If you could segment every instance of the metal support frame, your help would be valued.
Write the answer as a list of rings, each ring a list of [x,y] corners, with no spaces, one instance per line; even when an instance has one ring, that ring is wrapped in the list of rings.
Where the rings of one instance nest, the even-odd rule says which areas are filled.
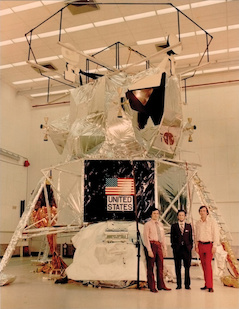
[[[140,251],[140,239],[139,222],[138,210],[137,203],[136,188],[136,184],[135,173],[133,161],[131,161],[133,177],[134,181],[134,194],[135,212],[136,230],[137,238],[136,242],[137,254],[137,289],[141,288],[140,287],[139,283],[140,279],[140,256],[141,258]]]
[[[179,210],[174,206],[174,204],[176,201],[180,196],[186,189],[188,184],[186,183],[190,181],[191,181],[191,180],[196,172],[194,172],[189,178],[185,184],[177,194],[171,202],[163,213],[159,218],[163,220],[168,212],[172,209],[171,208],[176,212]]]
[[[43,181],[39,182],[39,187],[37,191],[37,193],[32,201],[25,210],[18,224],[14,233],[6,250],[0,263],[0,273],[1,273],[3,269],[7,264],[10,259],[17,244],[17,243],[22,236],[23,231],[28,222],[31,213],[35,206],[37,200],[44,186],[44,185]]]
[[[110,2],[97,2],[97,5],[127,5],[132,6],[136,5],[155,6],[155,5],[170,6],[175,9],[177,13],[177,17],[178,31],[179,41],[181,41],[180,34],[181,31],[180,26],[180,16],[184,16],[186,18],[205,33],[206,39],[206,46],[205,50],[200,59],[198,65],[199,66],[203,59],[206,53],[207,55],[207,62],[209,62],[209,46],[213,38],[210,34],[193,20],[180,10],[171,3],[153,2],[138,2],[140,1],[134,2],[124,2],[126,3],[118,2]],[[59,42],[61,41],[62,21],[63,15],[63,11],[72,3],[69,3],[57,11],[35,27],[25,34],[26,39],[29,47],[28,52],[28,60],[30,62],[31,54],[36,64],[38,64],[32,46],[32,32],[58,14],[60,14],[59,31]],[[48,84],[50,84],[50,79],[51,79],[59,83],[64,84],[72,88],[76,88],[75,86],[69,83],[60,81],[54,78],[46,76],[39,70],[41,75],[48,78]],[[119,59],[119,44],[123,44],[119,42],[116,43],[116,67],[118,70],[120,66]],[[193,74],[183,79],[185,83],[185,99],[186,97],[186,83],[187,79],[194,77],[196,69]],[[81,5],[91,5],[91,3],[87,1],[81,1]],[[86,69],[89,73],[89,61],[86,61]],[[146,62],[146,69],[149,68],[149,62]],[[48,96],[47,100],[49,100],[49,93],[50,89],[48,85],[48,87]],[[86,82],[89,83],[89,77],[86,76]],[[102,65],[96,60],[95,58],[95,64]],[[140,53],[132,49],[131,50],[140,54]],[[91,56],[93,57],[96,56],[97,53]],[[106,49],[104,49],[99,52],[102,52]],[[145,57],[142,53],[141,55]],[[105,66],[107,69],[109,67]],[[94,62],[94,60],[90,61]]]
[[[33,228],[35,224],[28,225],[31,214],[35,207],[37,201],[43,189],[44,190],[45,198],[47,206],[49,209],[49,204],[47,191],[46,186],[46,181],[48,181],[58,194],[60,194],[59,190],[55,187],[50,177],[51,175],[51,170],[46,171],[42,170],[44,175],[39,182],[35,190],[35,193],[32,198],[29,202],[16,228],[5,252],[4,253],[3,257],[0,262],[0,274],[6,266],[10,259],[16,247],[19,240],[23,238],[27,239],[44,235],[73,232],[77,232],[83,227],[79,224],[72,225],[73,223],[67,225],[61,226],[51,226],[40,228]],[[71,207],[70,203],[62,196],[61,196],[65,203],[65,205],[70,207],[74,211],[73,207]],[[49,211],[48,213],[49,223],[51,218]],[[59,214],[59,211],[56,216],[51,220],[55,220]],[[76,216],[77,219],[77,213]]]
[[[9,261],[16,247],[19,240],[23,238],[28,239],[34,237],[45,235],[60,233],[78,232],[83,226],[70,224],[63,226],[51,226],[40,228],[33,228],[34,224],[27,226],[31,214],[42,191],[44,189],[46,203],[49,208],[49,202],[47,197],[46,180],[50,182],[58,194],[60,194],[59,189],[55,188],[51,181],[51,171],[43,170],[44,176],[39,182],[35,190],[35,193],[25,210],[19,222],[0,263],[0,273],[1,273]],[[230,233],[218,209],[214,200],[198,175],[196,168],[197,164],[189,164],[186,162],[160,158],[159,162],[163,162],[173,166],[178,166],[185,169],[187,172],[187,179],[186,183],[170,203],[159,219],[165,222],[165,215],[172,209],[177,213],[178,209],[174,205],[175,202],[185,190],[190,190],[190,195],[188,195],[189,201],[189,209],[187,206],[188,213],[190,213],[193,199],[194,188],[202,204],[207,206],[211,214],[215,219],[220,229],[221,241],[228,242],[232,240]],[[137,288],[140,288],[139,282],[140,274],[140,240],[142,241],[140,236],[136,193],[134,194],[135,208],[135,216],[137,236],[137,240],[136,244],[137,250]],[[62,195],[62,198],[65,202],[66,206],[70,206],[66,199]],[[132,172],[135,180],[134,169],[132,165]],[[58,170],[58,165],[54,167]],[[56,217],[52,219],[55,220]]]
[[[113,47],[115,47],[115,66],[118,72],[120,71],[120,45],[127,48],[131,51],[135,53],[144,58],[146,58],[147,57],[143,54],[133,49],[129,46],[126,45],[121,42],[117,41],[119,42],[114,43],[107,47],[97,52],[90,57],[94,57],[93,58],[99,54]],[[87,59],[86,62],[86,72],[89,72],[89,66],[90,62],[94,63],[102,67],[108,68],[97,61],[96,57],[94,62],[92,59]],[[149,68],[149,60],[147,60],[146,63],[146,69]],[[89,78],[88,77],[87,82],[89,82]]]

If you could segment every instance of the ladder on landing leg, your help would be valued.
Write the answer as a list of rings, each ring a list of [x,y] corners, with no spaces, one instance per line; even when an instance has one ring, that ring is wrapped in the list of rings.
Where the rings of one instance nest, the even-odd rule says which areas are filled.
[[[201,203],[206,206],[209,210],[212,216],[216,221],[218,225],[220,233],[220,240],[222,245],[224,249],[228,254],[227,259],[232,270],[234,274],[238,281],[239,276],[238,263],[231,248],[231,246],[229,242],[232,241],[232,237],[230,232],[221,214],[220,213],[218,208],[215,202],[210,193],[207,189],[205,185],[198,175],[199,174],[195,173],[192,179],[193,184],[196,190]]]
[[[230,232],[218,208],[215,201],[208,190],[203,182],[200,178],[196,172],[192,179],[194,186],[196,190],[201,203],[206,206],[209,210],[212,216],[216,221],[219,227],[220,233],[220,237],[221,241],[232,241],[232,237]]]

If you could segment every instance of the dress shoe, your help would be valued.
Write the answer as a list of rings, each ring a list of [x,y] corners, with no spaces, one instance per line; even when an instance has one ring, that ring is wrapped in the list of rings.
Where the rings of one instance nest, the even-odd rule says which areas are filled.
[[[165,287],[163,288],[158,289],[161,290],[170,291],[172,289],[170,288]]]
[[[203,290],[206,290],[208,288],[205,286],[199,289]]]
[[[209,292],[214,292],[213,288],[209,288],[208,291]]]
[[[150,291],[154,293],[158,293],[158,290],[154,289],[150,289]]]
[[[66,275],[65,277],[58,279],[55,281],[55,284],[64,284],[68,283],[68,278]]]
[[[191,288],[189,286],[185,286],[185,289],[190,290]]]
[[[179,286],[176,287],[177,291],[178,290],[182,288]]]

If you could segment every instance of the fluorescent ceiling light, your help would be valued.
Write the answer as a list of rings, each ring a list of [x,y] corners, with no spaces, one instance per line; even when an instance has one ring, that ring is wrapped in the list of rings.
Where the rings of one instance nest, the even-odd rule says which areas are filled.
[[[194,72],[193,70],[190,72],[188,72],[184,74],[181,75],[184,76],[190,76],[194,74],[196,75],[201,74],[203,74],[203,71],[202,70]]]
[[[66,89],[64,90],[62,90],[49,92],[49,95],[62,94],[62,93],[66,94],[70,91]],[[48,92],[43,92],[45,93],[41,93],[31,94],[31,97],[39,97],[48,95]]]
[[[160,15],[166,14],[174,12],[176,12],[178,11],[174,8],[169,8],[165,9],[157,10],[157,14]]]
[[[24,5],[20,5],[18,6],[12,7],[12,9],[14,12],[18,12],[27,10],[43,6],[43,4],[39,1],[35,1]]]
[[[238,52],[239,51],[239,47],[234,47],[236,48],[229,48],[229,52]]]
[[[202,74],[203,74],[203,71],[201,70],[198,71],[197,72],[196,70],[195,75]]]
[[[184,33],[180,34],[180,38],[191,37],[196,35],[196,33],[194,32],[187,32],[189,33]]]
[[[11,64],[5,64],[7,65],[2,65],[1,64],[0,69],[2,69],[12,68],[14,66]]]
[[[42,78],[37,78],[33,79],[34,82],[38,82],[48,80],[48,77],[40,77]]]
[[[176,8],[172,7],[168,8],[155,11],[157,12],[157,15],[162,15],[172,13],[177,12]],[[178,6],[177,8],[182,11],[185,10],[186,10],[190,9],[190,5],[188,4],[186,5]]]
[[[22,66],[27,64],[27,62],[26,61],[22,61],[22,62],[13,63],[12,65],[15,67],[16,66],[17,67],[18,66]]]
[[[0,16],[8,15],[13,13],[16,12],[25,11],[34,8],[42,6],[42,4],[44,5],[49,5],[59,3],[59,1],[58,0],[52,1],[48,0],[46,1],[41,1],[41,3],[43,4],[36,3],[40,1],[36,1],[35,3],[32,2],[31,4],[27,5],[16,6],[11,9],[10,8],[6,9],[0,10]]]
[[[23,37],[21,37],[17,38],[11,40],[15,43],[17,43],[26,42],[27,40],[25,36]],[[32,35],[31,38],[31,40],[38,39],[39,39],[38,35]],[[30,36],[28,36],[28,40],[30,40]]]
[[[227,28],[225,25],[224,27],[220,27],[208,29],[204,30],[207,31],[209,33],[213,33],[217,32],[226,31],[227,29]],[[197,36],[198,35],[205,34],[205,32],[201,30],[200,31],[196,31]]]
[[[108,25],[119,23],[124,22],[124,18],[122,17],[118,18],[112,19],[96,22],[95,21],[94,26],[97,27]]]
[[[182,11],[185,10],[190,9],[190,5],[188,4],[186,5],[178,6],[177,8]]]
[[[79,31],[92,28],[95,26],[91,23],[87,24],[86,24],[78,26],[67,28],[65,30],[67,33],[72,32]]]
[[[143,66],[144,65],[145,66],[147,64],[146,61],[144,61],[142,62],[137,64],[136,66]]]
[[[27,37],[30,42],[30,38],[31,40],[38,39],[39,39],[38,35],[28,35]]]
[[[7,14],[11,14],[14,12],[9,8],[7,9],[0,10],[0,16],[9,15]]]
[[[13,82],[13,84],[23,84],[31,82],[35,81],[33,82],[38,82],[48,80],[48,77],[39,77],[41,78],[37,78],[30,80],[32,79],[26,80],[22,80]],[[57,79],[62,78],[58,75],[53,75],[55,76],[49,76],[49,78],[52,78]]]
[[[153,43],[164,42],[166,41],[164,37],[161,37],[157,38],[149,39],[145,40],[141,40],[136,42],[138,44],[136,45],[141,45]]]
[[[34,94],[29,95],[34,98],[35,97],[47,96],[49,94],[46,92],[42,93]]]
[[[196,70],[195,75],[202,74],[203,74],[203,71],[201,70],[198,71],[197,72]]]
[[[181,60],[186,59],[199,57],[199,53],[194,53],[196,54],[191,54],[180,56],[175,57],[176,60]]]
[[[21,84],[30,83],[34,81],[31,79],[28,80],[24,80],[12,82],[14,85]]]
[[[233,67],[229,67],[229,70],[239,70],[239,66],[231,66]]]
[[[219,68],[215,69],[203,70],[204,73],[214,73],[219,72],[226,71],[229,69],[227,68]]]
[[[49,57],[41,58],[37,59],[37,62],[41,62],[48,61],[57,60],[60,58],[57,56],[53,56]]]
[[[209,55],[213,55],[226,53],[229,51],[226,49],[221,50],[211,51],[209,49]]]
[[[11,40],[15,43],[26,42],[26,37],[21,37],[17,38]]]
[[[67,89],[64,90],[52,91],[49,93],[53,95],[54,94],[58,94],[65,93],[65,94],[69,93],[69,90]]]
[[[87,50],[82,51],[86,54],[93,54],[101,51],[104,50],[105,51],[110,49],[106,47],[101,47],[99,48],[98,48]]]
[[[206,6],[218,4],[225,2],[227,0],[206,0],[208,1],[204,1],[193,3],[191,5],[192,8],[196,8]]]
[[[52,78],[58,79],[62,77],[58,75],[53,75],[55,76],[49,76]]]
[[[139,45],[148,44],[152,43],[161,42],[165,42],[165,38],[153,38],[155,39],[151,39],[139,41],[136,42],[138,46]],[[209,33],[218,32],[227,30],[227,27],[217,27],[219,28],[214,28],[206,30]],[[183,38],[190,37],[195,35],[195,32],[187,32],[189,33],[184,33],[180,34],[180,37]],[[197,36],[198,35],[205,34],[205,32],[201,30],[200,31],[196,31]],[[238,27],[239,29],[239,24]]]
[[[41,1],[43,5],[49,5],[59,3],[59,0],[53,0],[55,1],[49,0],[45,0],[47,1]]]
[[[228,30],[238,29],[239,28],[239,24],[234,24],[236,25],[232,25],[228,26]]]
[[[37,35],[41,38],[43,38],[59,35],[60,33],[60,31],[58,30],[54,30],[56,31],[52,31],[39,34]],[[62,29],[61,32],[63,34],[65,33],[64,29]]]
[[[8,40],[0,42],[0,46],[4,46],[13,44],[13,41],[11,40]]]
[[[149,17],[156,16],[156,12],[155,11],[152,11],[148,12],[139,14],[131,15],[124,17],[125,20],[128,21],[134,20],[141,19]]]
[[[224,27],[220,27],[208,29],[207,32],[212,33],[224,31],[228,30],[227,29],[227,28],[225,25]]]
[[[213,69],[205,70],[201,71],[197,71],[196,70],[195,75],[201,74],[214,73],[225,71],[226,71],[231,68],[232,68],[232,71],[235,68],[235,69],[239,69],[239,65],[238,67],[230,67]],[[190,74],[190,72],[182,75],[184,76],[188,76],[192,75],[192,71]]]

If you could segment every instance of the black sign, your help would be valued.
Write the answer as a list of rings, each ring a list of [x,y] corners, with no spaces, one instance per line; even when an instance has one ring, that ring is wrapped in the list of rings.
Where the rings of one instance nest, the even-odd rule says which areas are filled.
[[[85,160],[84,173],[84,222],[95,222],[111,220],[119,220],[134,221],[137,213],[139,221],[149,217],[149,212],[150,208],[155,206],[154,187],[155,180],[154,165],[154,161],[144,160],[133,161],[127,160]]]

